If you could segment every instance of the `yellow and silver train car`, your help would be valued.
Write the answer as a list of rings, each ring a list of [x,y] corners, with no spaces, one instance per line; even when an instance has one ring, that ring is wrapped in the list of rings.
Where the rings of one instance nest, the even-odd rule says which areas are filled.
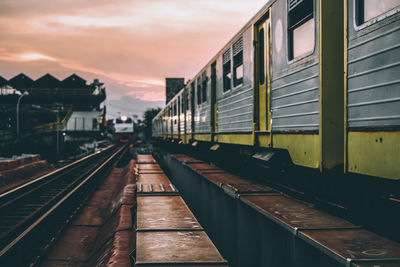
[[[339,1],[313,0],[274,0],[268,2],[209,62],[168,104],[153,120],[153,135],[158,138],[178,140],[182,143],[205,142],[211,144],[232,144],[250,148],[255,151],[286,150],[295,165],[326,171],[341,168],[346,172],[394,180],[400,180],[400,43],[400,0],[351,0]]]

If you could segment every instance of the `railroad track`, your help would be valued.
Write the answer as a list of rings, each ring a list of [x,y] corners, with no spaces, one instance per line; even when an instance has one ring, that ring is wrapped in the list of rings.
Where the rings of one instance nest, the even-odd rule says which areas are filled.
[[[103,150],[95,153],[39,178],[4,193],[0,195],[0,266],[31,266],[37,263],[78,210],[95,187],[97,182],[126,151],[126,146],[111,146]]]

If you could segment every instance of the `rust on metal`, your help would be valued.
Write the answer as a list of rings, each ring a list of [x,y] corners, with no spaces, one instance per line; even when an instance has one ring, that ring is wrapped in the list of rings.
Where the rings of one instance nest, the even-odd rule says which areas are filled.
[[[186,229],[189,230],[202,230],[202,228],[185,203],[180,196],[159,196],[155,197],[138,197],[137,202],[138,207],[137,212],[137,231],[152,230],[173,230],[177,229],[182,230]]]
[[[137,175],[142,174],[161,174],[165,173],[161,170],[153,170],[149,169],[147,170],[139,170],[137,173]]]
[[[146,155],[142,154],[137,156],[137,163],[141,164],[144,163],[156,163],[156,162],[152,155]]]
[[[223,187],[225,191],[229,191],[233,193],[238,195],[241,194],[263,193],[268,193],[277,192],[271,188],[270,187],[258,184],[236,184],[230,183],[228,184],[224,184]]]
[[[192,164],[188,164],[189,168],[193,169],[194,170],[221,170],[220,168],[213,164],[203,163],[194,163]]]
[[[144,184],[138,183],[137,186],[137,192],[139,195],[148,194],[174,194],[179,193],[173,185],[171,188],[170,183],[161,184],[163,183],[153,183],[155,184],[148,183]]]
[[[378,235],[364,229],[340,229],[336,230],[324,230],[302,231],[299,232],[299,237],[328,254],[343,262],[354,261],[377,260],[375,261],[386,260],[384,261],[395,260],[400,261],[400,244],[397,243]]]
[[[137,176],[137,183],[143,183],[158,184],[162,183],[163,184],[169,184],[170,182],[170,181],[167,176],[163,173],[159,173],[147,174],[142,173]]]
[[[204,161],[199,160],[183,154],[174,154],[176,155],[171,155],[171,157],[183,163],[201,163]]]
[[[196,265],[219,266],[228,266],[227,262],[222,257],[207,235],[202,231],[167,231],[165,232],[162,231],[158,232],[137,232],[137,243],[136,266],[149,266],[153,264],[159,266],[169,266],[173,265],[186,266]]]
[[[281,195],[259,196],[246,195],[241,197],[242,201],[276,222],[290,230],[296,232],[300,229],[324,229],[347,228],[356,228],[358,227],[347,221],[320,211],[309,204]]]
[[[133,205],[135,202],[135,196],[136,188],[136,184],[129,184],[124,187],[121,199],[121,203],[127,205]]]
[[[138,169],[139,171],[148,170],[162,170],[160,166],[157,164],[138,164],[137,167],[138,165]]]
[[[225,172],[223,173],[203,173],[203,177],[220,187],[224,184],[232,183],[233,184],[253,184],[250,181],[242,179],[239,177],[235,175]]]

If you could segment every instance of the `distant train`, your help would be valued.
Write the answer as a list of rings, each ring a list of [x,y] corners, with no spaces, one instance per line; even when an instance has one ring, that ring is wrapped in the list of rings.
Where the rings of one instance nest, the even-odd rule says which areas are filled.
[[[177,140],[184,144],[200,143],[239,146],[254,154],[263,152],[266,159],[275,151],[286,151],[294,165],[326,172],[334,169],[388,181],[400,181],[400,0],[376,1],[356,0],[328,1],[324,0],[270,0],[223,48],[166,106],[153,120],[153,137],[168,140]]]
[[[129,117],[125,116],[121,116],[121,117],[115,119],[114,122],[114,127],[115,131],[114,136],[116,141],[119,142],[123,143],[127,143],[132,141],[134,137],[134,126],[133,119]]]

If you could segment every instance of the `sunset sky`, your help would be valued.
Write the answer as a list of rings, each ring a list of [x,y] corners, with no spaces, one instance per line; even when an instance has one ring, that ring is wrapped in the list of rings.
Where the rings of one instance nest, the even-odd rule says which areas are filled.
[[[108,98],[107,103],[110,117],[116,117],[118,113],[142,115],[143,110],[147,107],[161,106],[165,100],[165,92],[164,83],[165,77],[179,77],[192,78],[208,61],[267,1],[263,0],[130,0],[16,0],[0,0],[0,76],[9,79],[22,72],[35,79],[49,72],[59,79],[63,79],[74,72],[90,82],[96,77],[106,84]]]

